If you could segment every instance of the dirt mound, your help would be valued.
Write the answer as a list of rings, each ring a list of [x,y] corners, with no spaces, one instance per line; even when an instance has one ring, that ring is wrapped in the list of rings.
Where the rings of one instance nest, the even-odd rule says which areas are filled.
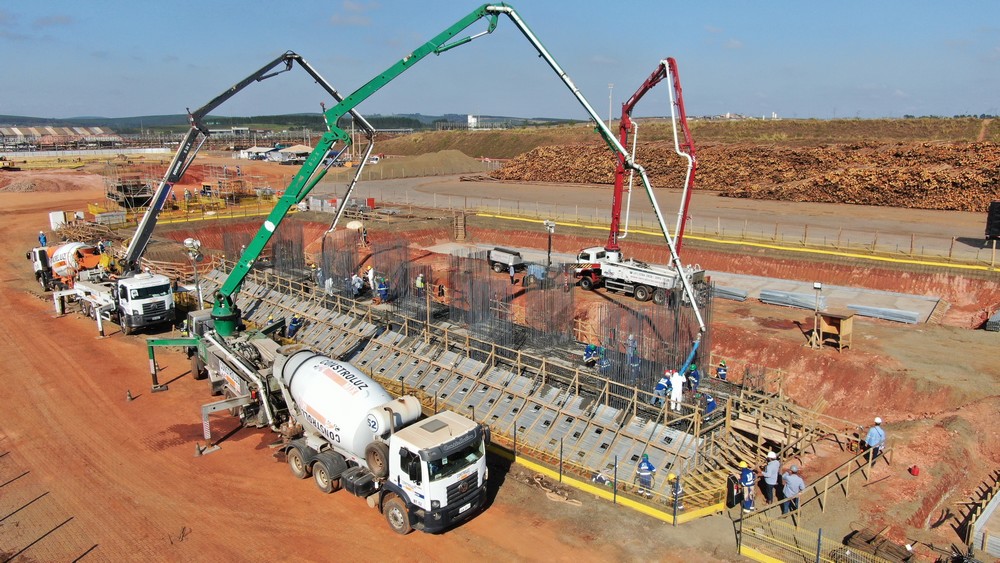
[[[59,170],[31,171],[25,169],[24,171],[0,174],[0,191],[11,193],[40,192],[61,192],[99,189],[104,187],[103,178],[96,174],[75,171]]]
[[[806,147],[747,145],[708,145],[698,149],[697,189],[718,191],[729,197],[789,201],[839,203],[944,210],[985,211],[990,201],[1000,199],[1000,171],[995,164],[1000,158],[1000,144],[985,143],[906,143],[886,144],[864,143]],[[499,180],[609,184],[614,182],[615,157],[602,145],[564,145],[537,148],[512,160],[490,175]],[[683,187],[685,163],[675,154],[671,142],[640,143],[636,158],[646,169],[654,187]]]

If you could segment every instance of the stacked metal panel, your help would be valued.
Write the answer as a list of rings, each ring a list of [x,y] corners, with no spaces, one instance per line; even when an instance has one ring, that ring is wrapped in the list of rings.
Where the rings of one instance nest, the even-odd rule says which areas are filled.
[[[793,307],[811,310],[818,309],[823,311],[826,307],[826,300],[825,296],[812,294],[798,293],[765,289],[760,291],[760,300],[764,303]]]
[[[916,324],[919,320],[920,314],[916,312],[896,309],[882,308],[857,305],[848,305],[848,308],[855,312],[856,314],[869,317],[911,324]]]

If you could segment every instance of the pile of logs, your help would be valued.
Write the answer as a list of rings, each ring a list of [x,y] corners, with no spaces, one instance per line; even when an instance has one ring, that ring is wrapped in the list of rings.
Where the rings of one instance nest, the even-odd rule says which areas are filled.
[[[853,144],[801,147],[716,144],[697,148],[696,190],[715,190],[728,197],[792,201],[842,203],[913,208],[985,212],[991,200],[1000,200],[1000,146],[993,143],[901,143],[888,145],[857,143]],[[603,145],[541,146],[514,159],[490,175],[501,180],[598,184],[613,184],[616,156]],[[654,188],[683,188],[686,161],[676,155],[670,142],[640,143],[636,159],[646,170]]]

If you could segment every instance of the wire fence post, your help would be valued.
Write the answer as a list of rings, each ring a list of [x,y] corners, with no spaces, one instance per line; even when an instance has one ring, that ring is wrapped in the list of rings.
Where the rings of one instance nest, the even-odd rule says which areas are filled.
[[[559,482],[562,483],[563,471],[563,444],[564,440],[561,436],[560,440],[559,461]]]
[[[821,563],[822,543],[822,528],[819,528],[818,532],[816,552],[815,561],[817,563]]]

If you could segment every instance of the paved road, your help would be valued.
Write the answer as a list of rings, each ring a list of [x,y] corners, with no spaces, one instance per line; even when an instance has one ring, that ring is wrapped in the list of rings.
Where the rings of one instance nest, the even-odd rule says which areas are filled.
[[[837,246],[856,251],[869,250],[874,242],[881,251],[892,251],[937,257],[953,255],[956,260],[990,263],[992,252],[983,239],[985,214],[953,211],[941,211],[815,203],[780,202],[726,198],[714,192],[694,192],[690,208],[686,234],[716,237],[720,233],[729,238],[747,237],[787,244],[801,244],[804,237],[813,245]],[[495,182],[462,182],[456,175],[361,182],[356,191],[357,198],[373,197],[384,205],[476,209],[504,213],[529,214],[560,221],[610,222],[610,190],[605,186],[503,183]],[[633,228],[658,230],[649,199],[641,188],[633,193],[630,221]],[[672,229],[676,224],[681,195],[679,190],[655,189],[667,225]],[[313,193],[333,198],[345,188],[344,183],[321,183]]]

